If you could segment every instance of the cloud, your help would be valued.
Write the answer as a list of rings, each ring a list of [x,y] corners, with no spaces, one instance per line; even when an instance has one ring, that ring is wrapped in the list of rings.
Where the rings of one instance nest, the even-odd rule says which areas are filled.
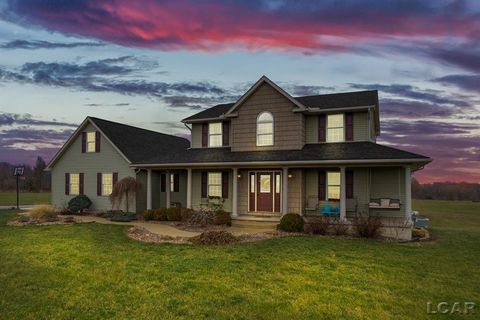
[[[49,1],[47,6],[43,1],[29,0],[8,0],[5,18],[20,24],[39,25],[47,29],[99,39],[122,45],[167,50],[179,49],[213,51],[239,47],[253,50],[270,49],[291,49],[307,53],[326,51],[347,51],[364,44],[379,40],[395,38],[454,37],[479,40],[479,13],[463,1],[453,1],[415,0],[406,2],[398,0],[380,2],[376,1],[311,1],[307,0],[291,1],[246,1],[240,0],[218,1],[200,1],[188,0],[166,1],[149,0],[141,1],[117,0]]]
[[[334,87],[326,86],[303,85],[292,85],[288,86],[284,87],[288,90],[287,91],[292,93],[292,95],[297,96],[305,96],[323,94],[332,92],[334,89]]]
[[[480,74],[452,74],[454,75],[449,75],[439,78],[433,79],[433,81],[448,85],[452,85],[462,89],[472,91],[476,93],[480,92]],[[478,59],[480,62],[480,56]]]
[[[390,144],[395,147],[422,154],[431,157],[434,161],[417,175],[422,182],[441,181],[449,180],[454,181],[461,181],[466,180],[474,182],[480,180],[480,169],[478,166],[480,159],[480,146],[478,143],[478,136],[473,132],[478,129],[478,125],[474,124],[456,123],[426,120],[415,121],[389,120],[382,121],[382,134],[378,142]]]
[[[462,111],[457,108],[447,107],[441,105],[424,102],[414,101],[403,99],[387,99],[380,99],[380,111],[382,116],[407,118],[414,119],[429,117],[448,117],[457,114]]]
[[[34,119],[31,114],[26,113],[24,114],[4,113],[0,113],[0,127],[5,126],[19,125],[38,126],[45,126],[68,127],[77,127],[78,124],[59,121],[55,119],[49,120],[44,120]]]
[[[54,62],[49,63],[43,62],[25,63],[18,69],[0,69],[0,81],[13,81],[21,83],[57,87],[64,87],[79,90],[98,92],[112,92],[125,95],[141,95],[159,98],[182,95],[200,101],[213,97],[222,97],[230,95],[227,90],[207,82],[183,82],[171,83],[138,79],[138,73],[142,72],[144,76],[153,66],[147,61],[143,61],[131,56],[123,56],[121,57],[92,61],[81,64],[74,63]]]
[[[0,49],[25,49],[29,50],[46,49],[58,49],[67,48],[88,47],[93,47],[104,46],[104,43],[94,42],[77,42],[65,43],[53,42],[38,40],[23,40],[17,39],[19,40],[15,40],[1,44],[0,45]]]

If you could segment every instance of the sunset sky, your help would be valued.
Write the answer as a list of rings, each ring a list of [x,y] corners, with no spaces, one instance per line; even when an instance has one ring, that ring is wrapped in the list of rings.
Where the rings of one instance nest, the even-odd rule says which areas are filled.
[[[371,89],[379,89],[382,131],[379,142],[432,157],[434,161],[416,176],[421,182],[456,181],[480,182],[480,1],[448,1],[444,0],[392,1],[231,0],[223,1],[179,0],[86,0],[80,1],[0,0],[0,160],[15,163],[32,163],[38,154],[48,161],[78,125],[89,115],[172,134],[185,135],[188,131],[178,120],[218,103],[234,101],[264,74],[294,96]]]

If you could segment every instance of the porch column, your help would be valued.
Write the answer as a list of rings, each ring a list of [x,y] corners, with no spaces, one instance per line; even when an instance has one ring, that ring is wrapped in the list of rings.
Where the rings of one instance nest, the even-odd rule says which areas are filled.
[[[152,171],[151,169],[147,169],[147,210],[151,210],[152,208]]]
[[[343,166],[341,167],[340,168],[340,219],[345,221],[346,217],[346,178],[345,167]]]
[[[187,170],[187,208],[191,209],[192,207],[192,170],[193,169],[189,168]]]
[[[171,191],[170,186],[171,184],[170,179],[171,181],[170,173],[171,172],[167,171],[166,176],[166,208],[170,208],[171,198]]]
[[[238,168],[233,168],[233,177],[232,184],[233,182],[232,189],[232,216],[236,217],[237,216],[238,216],[238,174]]]
[[[411,170],[410,166],[406,166],[404,167],[405,171],[405,216],[407,220],[411,220],[412,207],[411,206]]]
[[[288,212],[288,167],[284,167],[283,170],[282,178],[283,182],[282,195],[282,212],[283,214],[287,214]]]

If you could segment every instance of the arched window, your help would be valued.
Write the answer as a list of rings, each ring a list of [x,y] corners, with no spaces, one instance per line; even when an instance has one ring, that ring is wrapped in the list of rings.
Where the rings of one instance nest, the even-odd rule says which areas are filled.
[[[272,114],[269,112],[263,112],[258,115],[257,120],[257,146],[272,146],[274,141],[274,120]]]

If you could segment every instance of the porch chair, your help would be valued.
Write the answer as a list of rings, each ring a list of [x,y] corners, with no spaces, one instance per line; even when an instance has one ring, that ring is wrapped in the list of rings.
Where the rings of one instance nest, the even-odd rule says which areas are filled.
[[[321,210],[322,215],[326,216],[327,217],[340,217],[340,209],[339,207],[335,208],[328,204],[326,204],[322,206],[322,212]]]
[[[306,215],[310,213],[311,214],[318,214],[319,208],[318,196],[308,196],[307,201],[307,203],[305,209],[305,213]]]

